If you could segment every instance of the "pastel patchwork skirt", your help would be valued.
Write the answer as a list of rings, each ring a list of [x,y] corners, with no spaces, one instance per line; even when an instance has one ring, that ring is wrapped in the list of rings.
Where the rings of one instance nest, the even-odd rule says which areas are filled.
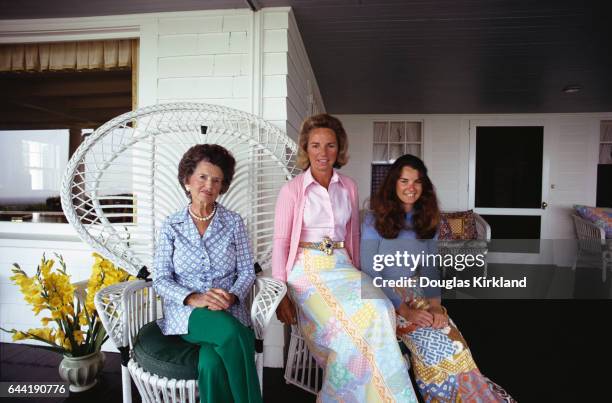
[[[429,403],[470,402],[478,403],[499,402],[516,402],[505,390],[481,374],[475,363],[467,344],[450,317],[448,326],[442,329],[426,327],[415,328],[398,315],[397,320],[398,325],[397,334],[410,351],[410,359],[418,389],[425,402]]]
[[[355,268],[344,249],[335,250],[331,256],[313,249],[300,249],[294,266],[288,278],[288,284],[293,300],[299,308],[299,321],[301,330],[310,350],[317,362],[325,371],[323,385],[317,399],[322,402],[395,402],[402,403],[417,402],[408,372],[407,365],[400,351],[395,332],[396,326],[393,306],[379,289],[367,290],[368,295],[379,293],[379,299],[361,299],[361,272]]]

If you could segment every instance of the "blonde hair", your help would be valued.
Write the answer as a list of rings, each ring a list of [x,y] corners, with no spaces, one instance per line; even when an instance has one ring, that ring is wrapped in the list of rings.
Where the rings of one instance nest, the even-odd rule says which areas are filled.
[[[298,140],[298,147],[297,164],[299,168],[306,169],[311,165],[308,156],[307,149],[310,132],[315,129],[320,128],[326,128],[332,130],[336,136],[338,148],[337,158],[334,164],[334,168],[339,168],[343,166],[347,163],[349,158],[348,151],[348,140],[347,135],[340,120],[328,114],[321,114],[307,117],[302,123]]]

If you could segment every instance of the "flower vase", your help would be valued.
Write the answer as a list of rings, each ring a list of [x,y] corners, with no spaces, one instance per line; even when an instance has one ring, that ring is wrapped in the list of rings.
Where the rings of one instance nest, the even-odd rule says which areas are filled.
[[[69,390],[76,393],[85,391],[96,385],[98,376],[104,365],[106,355],[100,351],[83,356],[75,357],[64,356],[59,366],[59,373],[61,378],[69,383]]]

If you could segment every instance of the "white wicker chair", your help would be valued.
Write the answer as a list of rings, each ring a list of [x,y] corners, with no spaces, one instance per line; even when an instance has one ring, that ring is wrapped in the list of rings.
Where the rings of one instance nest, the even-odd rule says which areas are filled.
[[[166,216],[186,205],[187,200],[176,178],[178,161],[188,148],[197,143],[217,143],[229,149],[237,159],[236,174],[228,192],[220,198],[220,202],[243,217],[252,243],[255,260],[265,268],[270,264],[273,233],[274,205],[280,187],[297,172],[295,166],[296,144],[278,129],[254,115],[219,106],[183,103],[155,105],[124,114],[103,125],[84,141],[69,162],[62,186],[62,206],[69,221],[83,240],[104,256],[133,274],[145,279],[148,273],[142,268],[151,268],[155,244],[155,234]],[[131,402],[130,373],[143,399],[147,402],[196,401],[197,380],[167,379],[144,371],[133,358],[132,349],[139,328],[159,317],[159,302],[149,281],[141,280],[110,286],[100,291],[95,298],[96,307],[111,339],[122,354],[123,402]],[[286,290],[285,284],[269,278],[258,276],[254,289],[251,316],[258,344],[256,362],[261,385],[263,362],[263,332]]]
[[[315,394],[321,389],[323,380],[323,370],[317,363],[309,350],[305,340],[300,331],[299,325],[291,325],[291,332],[290,341],[284,376],[286,383],[294,385],[308,392]]]
[[[599,227],[593,223],[574,214],[572,216],[578,244],[578,250],[571,270],[575,270],[578,262],[592,261],[594,263],[601,264],[602,272],[602,282],[606,281],[607,270],[612,269],[612,240],[606,240],[604,229]]]

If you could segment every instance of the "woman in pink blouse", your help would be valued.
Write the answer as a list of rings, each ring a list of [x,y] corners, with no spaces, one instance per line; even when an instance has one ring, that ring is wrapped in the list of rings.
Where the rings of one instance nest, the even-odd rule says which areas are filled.
[[[395,315],[393,306],[379,289],[374,288],[369,280],[362,282],[359,268],[359,217],[357,189],[353,180],[335,171],[348,162],[348,144],[346,132],[338,119],[325,113],[305,119],[302,125],[299,140],[298,163],[305,171],[284,185],[279,194],[276,207],[272,271],[275,278],[287,283],[290,295],[286,296],[277,309],[277,317],[285,324],[295,324],[299,318],[301,331],[318,364],[326,371],[318,401],[340,401],[371,402],[380,401],[417,402],[406,366],[395,337]]]

